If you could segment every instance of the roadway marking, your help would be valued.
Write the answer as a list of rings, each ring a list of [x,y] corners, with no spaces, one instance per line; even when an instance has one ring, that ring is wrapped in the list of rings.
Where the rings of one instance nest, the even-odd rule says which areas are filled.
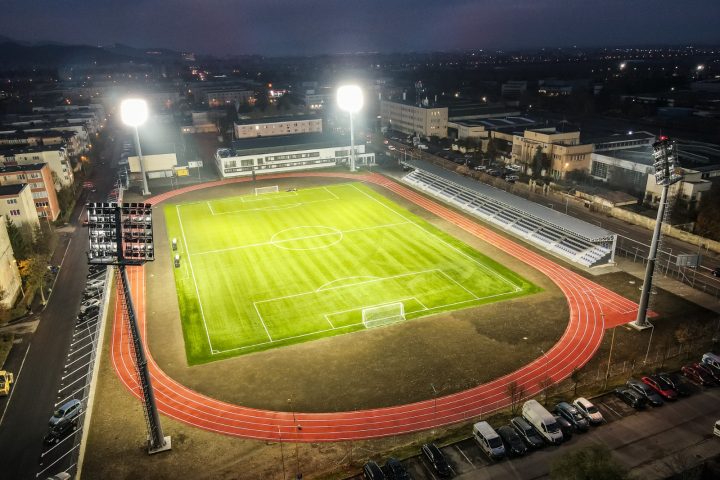
[[[31,344],[29,344],[24,356],[17,374],[14,378],[14,384],[11,388],[10,394],[6,403],[2,416],[0,416],[0,425],[1,425],[7,410],[9,406],[14,392],[16,388],[27,356],[31,346]]]
[[[477,468],[472,462],[466,455],[462,449],[457,445],[455,445],[455,447],[458,451],[466,460],[473,468]]]

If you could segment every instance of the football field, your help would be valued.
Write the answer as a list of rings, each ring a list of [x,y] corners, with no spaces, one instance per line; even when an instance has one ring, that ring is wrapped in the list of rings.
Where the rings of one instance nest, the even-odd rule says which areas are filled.
[[[169,237],[177,239],[181,263],[174,271],[188,362],[193,364],[369,328],[382,323],[407,321],[414,318],[521,296],[540,289],[515,273],[445,233],[362,184],[352,183],[226,198],[216,200],[166,205],[164,210]]]

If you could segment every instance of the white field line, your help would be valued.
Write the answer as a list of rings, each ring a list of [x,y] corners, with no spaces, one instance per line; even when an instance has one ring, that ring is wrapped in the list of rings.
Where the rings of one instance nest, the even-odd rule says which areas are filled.
[[[411,311],[406,311],[406,313],[414,313],[420,311],[424,311],[428,308],[414,296],[408,296],[410,297],[405,297],[394,299],[390,301],[379,304],[369,305],[365,305],[344,310],[338,311],[333,312],[325,314],[325,316],[333,316],[364,309],[374,307],[379,307],[391,305],[401,303],[406,300],[415,300],[425,308],[421,310]]]
[[[452,282],[454,283],[464,290],[476,299],[480,298],[474,293],[469,290],[464,286],[454,279],[448,275],[443,271],[438,269],[438,271]]]
[[[230,251],[267,246],[275,246],[283,243],[335,235],[343,235],[347,233],[353,233],[377,229],[397,226],[406,224],[408,222],[400,222],[398,223],[386,224],[341,231],[342,230],[336,230],[332,232],[313,235],[295,237],[281,240],[273,240],[266,242],[262,242],[234,247],[230,247],[226,248],[195,253],[195,256],[218,253],[222,253]],[[311,227],[335,228],[331,227],[316,225],[314,226],[306,226],[294,227],[292,228]]]
[[[354,184],[349,185],[354,188],[368,198],[372,200],[398,216],[404,219],[435,239],[449,247],[472,262],[478,265],[482,269],[514,287],[516,292],[517,291],[521,290],[521,287],[486,265],[470,256],[423,227],[378,200],[355,186]]]
[[[341,198],[336,195],[336,194],[331,191],[326,187],[322,187],[324,190],[331,194],[334,198],[334,199],[338,200]]]
[[[273,201],[279,198],[296,197],[298,196],[297,192],[293,191],[289,192],[283,192],[277,191],[279,192],[267,192],[268,194],[273,193],[283,194],[276,197],[262,197],[259,195],[264,195],[264,193],[253,196],[248,199],[246,196],[241,196],[240,199],[242,203],[264,202],[268,201]]]
[[[257,314],[268,337],[271,343],[273,340],[271,336],[260,312],[255,303],[253,303],[255,309]]]
[[[208,207],[212,215],[216,215],[216,214],[213,209],[211,204],[210,201],[207,201],[206,204]]]
[[[176,210],[182,235],[187,257],[195,288],[198,302],[206,334],[211,353],[213,349],[206,320],[202,303],[199,292],[199,290],[192,265],[191,256],[188,244],[186,238],[179,209],[179,208],[176,204]]]
[[[345,280],[358,278],[357,279],[363,278],[372,279],[381,279],[381,277],[379,277],[367,275],[368,276],[355,276],[345,277],[333,280],[322,285],[315,290],[315,292],[319,292],[324,290],[327,286],[328,287],[334,283]],[[349,285],[353,285],[355,284],[351,284]]]
[[[286,337],[276,340],[248,345],[240,347],[236,347],[224,350],[213,350],[212,354],[219,354],[234,351],[249,349],[260,346],[287,340],[304,337],[321,333],[328,332],[335,330],[340,330],[362,325],[362,321],[357,323],[325,329],[319,330],[309,333]],[[507,292],[463,301],[449,303],[433,307],[427,308],[424,310],[406,311],[406,314],[443,309],[444,308],[459,305],[471,303],[497,297],[505,296],[515,293],[514,291],[512,292]]]

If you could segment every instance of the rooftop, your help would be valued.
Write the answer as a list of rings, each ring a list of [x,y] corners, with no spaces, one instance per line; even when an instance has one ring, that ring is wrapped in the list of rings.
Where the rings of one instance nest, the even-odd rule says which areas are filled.
[[[318,116],[312,115],[286,115],[284,116],[267,117],[259,118],[254,118],[242,119],[234,122],[237,125],[249,125],[260,124],[279,123],[293,121],[320,120],[323,118]]]
[[[10,165],[0,166],[0,174],[9,173],[31,171],[38,171],[47,166],[47,163],[32,163],[34,164],[14,165]]]
[[[314,132],[297,134],[239,139],[232,142],[232,148],[220,150],[227,150],[230,156],[249,155],[324,148],[341,147],[346,147],[350,145],[350,141],[349,136],[345,136],[328,133],[324,133]]]
[[[22,183],[23,184],[5,185],[0,186],[0,197],[5,196],[17,196],[28,184]]]
[[[58,151],[65,148],[66,144],[56,144],[54,145],[39,145],[35,146],[27,145],[18,146],[12,145],[0,145],[0,154],[10,155],[28,153],[34,153],[50,151]]]

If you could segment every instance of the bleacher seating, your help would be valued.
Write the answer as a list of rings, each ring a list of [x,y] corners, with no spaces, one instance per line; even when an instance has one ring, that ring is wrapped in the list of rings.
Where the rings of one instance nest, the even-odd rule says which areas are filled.
[[[591,242],[542,218],[538,218],[522,210],[447,179],[420,169],[415,169],[401,180],[411,185],[486,221],[515,234],[540,247],[566,258],[571,261],[587,267],[605,264],[612,260],[612,250],[606,246]]]

